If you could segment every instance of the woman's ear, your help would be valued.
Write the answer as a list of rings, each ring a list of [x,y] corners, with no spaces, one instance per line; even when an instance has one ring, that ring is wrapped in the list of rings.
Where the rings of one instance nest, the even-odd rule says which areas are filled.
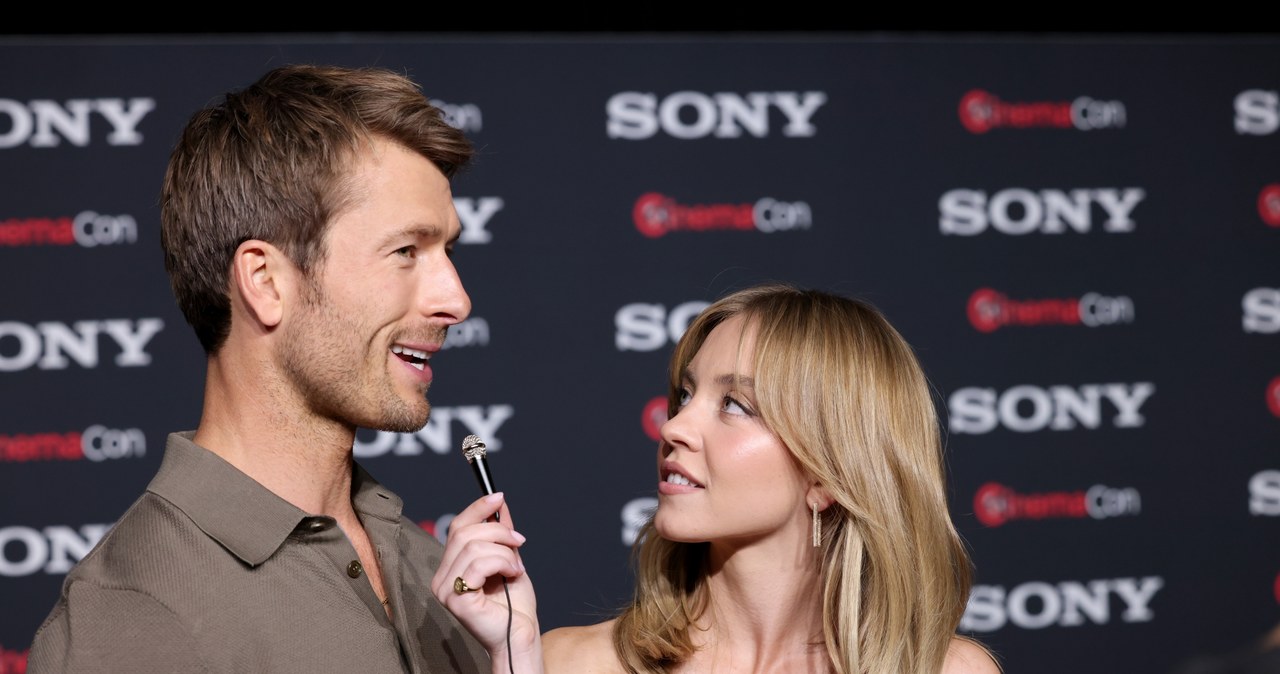
[[[816,503],[818,511],[825,511],[835,500],[824,486],[815,481],[806,492],[806,501],[811,507]]]

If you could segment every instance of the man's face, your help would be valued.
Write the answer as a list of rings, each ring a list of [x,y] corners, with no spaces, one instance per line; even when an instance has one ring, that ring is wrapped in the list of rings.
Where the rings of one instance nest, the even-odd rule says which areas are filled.
[[[326,232],[326,259],[314,269],[302,302],[291,304],[292,314],[286,313],[280,363],[310,413],[348,425],[397,432],[415,432],[427,422],[430,406],[425,396],[433,377],[428,359],[441,349],[448,327],[467,318],[471,304],[449,256],[461,230],[447,178],[426,158],[381,138],[358,158],[351,177],[352,197],[349,207],[334,219]]]

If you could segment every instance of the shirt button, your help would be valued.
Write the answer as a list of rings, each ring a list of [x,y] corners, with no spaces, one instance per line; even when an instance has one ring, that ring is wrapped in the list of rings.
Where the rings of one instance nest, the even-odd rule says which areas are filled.
[[[356,578],[360,576],[362,572],[362,564],[357,560],[352,560],[347,567],[347,575],[352,578]]]

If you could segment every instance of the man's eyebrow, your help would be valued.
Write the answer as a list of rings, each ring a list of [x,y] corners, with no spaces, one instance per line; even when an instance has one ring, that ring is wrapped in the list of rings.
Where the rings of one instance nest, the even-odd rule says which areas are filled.
[[[385,236],[380,245],[389,245],[397,239],[407,236],[411,236],[417,238],[438,238],[442,233],[442,228],[437,225],[410,225],[392,232]],[[461,232],[460,229],[449,242],[451,243],[457,240]]]

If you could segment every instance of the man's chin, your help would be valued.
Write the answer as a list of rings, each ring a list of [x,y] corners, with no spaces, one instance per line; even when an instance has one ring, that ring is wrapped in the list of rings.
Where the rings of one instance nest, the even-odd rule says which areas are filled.
[[[424,400],[420,405],[407,406],[394,410],[384,410],[380,417],[360,425],[373,430],[400,433],[414,433],[422,429],[429,419],[430,407]]]

